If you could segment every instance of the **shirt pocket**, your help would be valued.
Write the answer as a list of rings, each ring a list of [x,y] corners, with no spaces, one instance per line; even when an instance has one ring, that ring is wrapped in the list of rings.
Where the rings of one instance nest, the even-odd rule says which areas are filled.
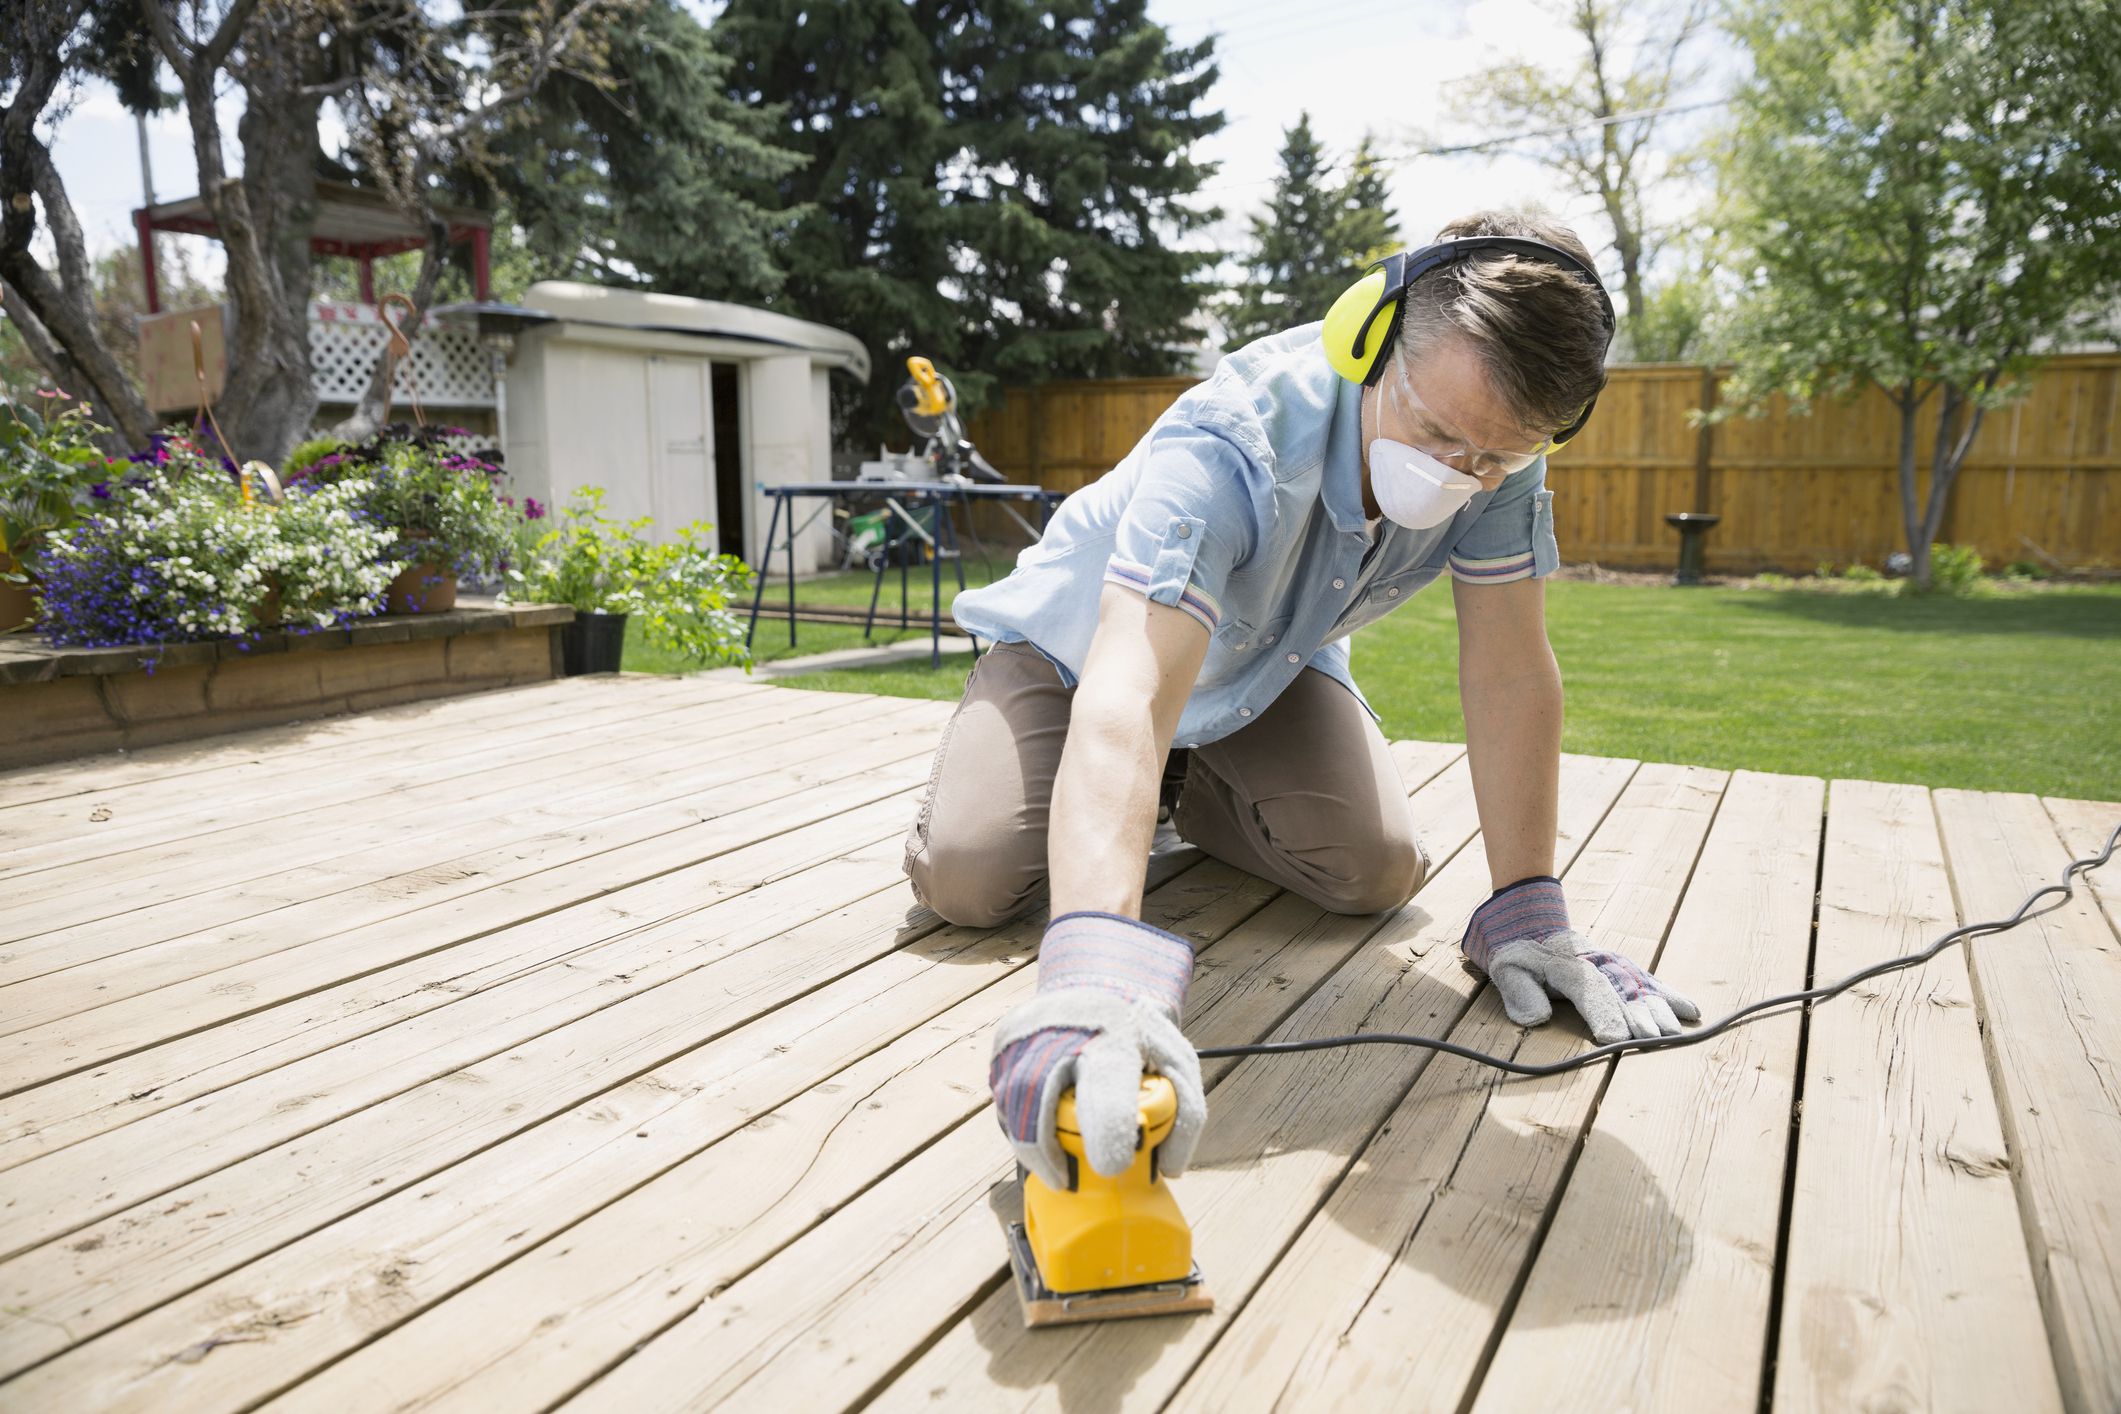
[[[1216,637],[1217,643],[1229,652],[1246,656],[1271,651],[1281,645],[1293,620],[1292,614],[1266,618],[1256,614],[1248,617],[1226,618]]]

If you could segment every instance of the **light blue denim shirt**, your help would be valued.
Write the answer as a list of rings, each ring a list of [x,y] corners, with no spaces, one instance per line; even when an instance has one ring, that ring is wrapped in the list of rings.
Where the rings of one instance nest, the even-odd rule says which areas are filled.
[[[1053,662],[1070,687],[1078,680],[1096,627],[1102,584],[1116,583],[1191,614],[1211,632],[1209,650],[1172,743],[1188,747],[1216,740],[1248,725],[1309,665],[1339,681],[1370,710],[1350,672],[1347,638],[1448,571],[1460,580],[1499,583],[1551,574],[1559,562],[1543,457],[1470,500],[1452,519],[1430,530],[1410,530],[1388,521],[1373,552],[1361,500],[1360,389],[1333,372],[1314,324],[1258,341],[1224,359],[1211,378],[1180,396],[1117,467],[1058,506],[1042,540],[1024,550],[1007,578],[958,596],[952,615],[968,632],[991,641],[1026,641]]]

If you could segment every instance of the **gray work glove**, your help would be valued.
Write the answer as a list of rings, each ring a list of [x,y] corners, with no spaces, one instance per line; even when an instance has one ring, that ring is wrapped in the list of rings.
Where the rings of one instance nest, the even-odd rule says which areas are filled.
[[[1194,962],[1186,940],[1135,920],[1106,913],[1076,912],[1052,919],[1043,937],[1036,995],[1004,1016],[995,1036],[989,1075],[999,1121],[1023,1165],[1057,1191],[1071,1190],[1070,1161],[1059,1144],[1055,1124],[1060,1098],[1072,1085],[1086,1159],[1097,1173],[1113,1177],[1127,1170],[1137,1152],[1141,1078],[1146,1068],[1170,1080],[1177,1094],[1177,1117],[1158,1154],[1158,1171],[1174,1177],[1184,1171],[1205,1123],[1206,1109],[1198,1058],[1177,1025]]]
[[[1576,1007],[1599,1044],[1681,1034],[1681,1023],[1700,1020],[1699,1007],[1622,955],[1593,948],[1588,939],[1570,927],[1561,883],[1551,876],[1526,879],[1498,891],[1473,914],[1461,947],[1467,959],[1495,983],[1510,1021],[1526,1026],[1544,1024],[1553,1014],[1548,992],[1564,997]]]

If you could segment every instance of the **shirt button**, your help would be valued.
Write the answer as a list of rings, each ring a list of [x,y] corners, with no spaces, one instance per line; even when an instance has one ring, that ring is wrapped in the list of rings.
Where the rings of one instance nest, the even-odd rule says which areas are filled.
[[[1248,707],[1240,707],[1237,714],[1242,718],[1248,718],[1253,715],[1252,710]]]
[[[1399,588],[1394,587],[1387,590],[1387,598],[1398,598],[1401,592]]]
[[[1286,655],[1286,661],[1293,664],[1300,662],[1300,656],[1296,653],[1291,652]]]
[[[1277,636],[1273,635],[1266,635],[1262,640],[1263,644],[1271,645],[1277,641]]]
[[[1177,527],[1176,533],[1178,538],[1182,539],[1190,537],[1191,530],[1189,525],[1182,524]]]
[[[1335,578],[1332,582],[1332,587],[1337,590],[1346,588],[1346,581],[1341,578]]]

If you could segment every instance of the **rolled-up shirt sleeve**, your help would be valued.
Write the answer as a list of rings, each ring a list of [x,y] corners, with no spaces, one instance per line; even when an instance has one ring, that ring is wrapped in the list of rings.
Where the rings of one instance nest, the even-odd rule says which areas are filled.
[[[1485,584],[1504,583],[1548,576],[1558,568],[1560,561],[1552,514],[1552,493],[1543,486],[1547,459],[1542,457],[1506,478],[1489,503],[1453,544],[1449,554],[1449,569],[1456,581]]]
[[[1157,430],[1145,451],[1137,479],[1115,531],[1113,550],[1104,573],[1104,581],[1138,592],[1153,602],[1175,607],[1195,618],[1212,634],[1222,622],[1221,598],[1229,574],[1252,552],[1257,531],[1253,492],[1266,474],[1238,428],[1173,421]]]

